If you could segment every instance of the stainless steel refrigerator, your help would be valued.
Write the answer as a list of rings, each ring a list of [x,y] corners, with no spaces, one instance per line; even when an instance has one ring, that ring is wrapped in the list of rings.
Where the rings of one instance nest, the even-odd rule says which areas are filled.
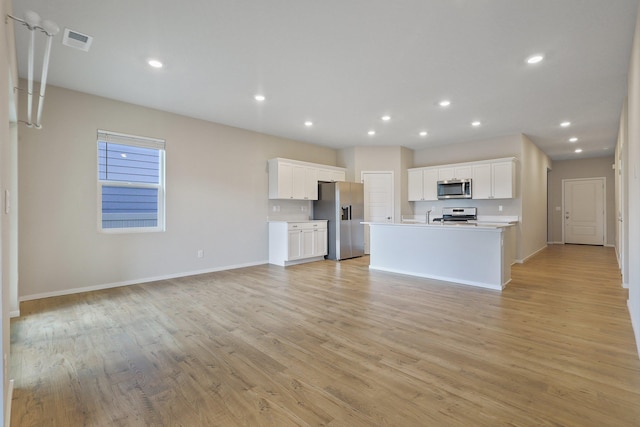
[[[364,216],[364,189],[361,183],[342,182],[318,183],[318,200],[314,201],[313,214],[314,219],[328,220],[328,259],[339,260],[362,256],[364,255]]]

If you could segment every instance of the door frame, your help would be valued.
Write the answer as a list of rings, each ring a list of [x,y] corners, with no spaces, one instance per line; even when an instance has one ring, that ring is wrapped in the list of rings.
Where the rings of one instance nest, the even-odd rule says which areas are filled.
[[[607,198],[606,189],[606,177],[585,177],[587,178],[563,179],[562,180],[562,244],[566,244],[565,231],[565,183],[568,182],[576,182],[583,181],[600,180],[602,181],[603,189],[602,199],[603,205],[603,246],[607,246],[607,206],[606,202]]]

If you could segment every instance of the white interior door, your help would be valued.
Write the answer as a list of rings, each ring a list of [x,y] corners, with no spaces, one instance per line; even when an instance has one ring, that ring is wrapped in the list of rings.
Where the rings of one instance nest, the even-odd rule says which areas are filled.
[[[604,245],[604,229],[605,217],[604,188],[605,182],[604,178],[595,178],[591,179],[564,180],[563,194],[564,216],[564,243],[577,244]]]
[[[368,222],[394,222],[394,198],[393,189],[394,179],[392,170],[383,172],[362,172],[361,174],[364,187],[364,220]],[[369,254],[369,227],[365,225],[364,248],[365,254]]]

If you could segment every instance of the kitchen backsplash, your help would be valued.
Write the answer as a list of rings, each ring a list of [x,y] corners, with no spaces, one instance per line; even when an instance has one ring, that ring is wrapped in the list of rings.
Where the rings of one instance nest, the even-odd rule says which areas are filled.
[[[311,201],[291,200],[268,200],[268,210],[267,221],[302,221],[311,219],[313,206]]]

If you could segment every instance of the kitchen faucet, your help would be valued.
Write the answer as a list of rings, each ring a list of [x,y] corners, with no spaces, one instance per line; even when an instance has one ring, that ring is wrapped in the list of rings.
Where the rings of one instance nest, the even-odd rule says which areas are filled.
[[[426,213],[426,224],[429,224],[430,222],[430,214],[432,210],[428,210]]]

